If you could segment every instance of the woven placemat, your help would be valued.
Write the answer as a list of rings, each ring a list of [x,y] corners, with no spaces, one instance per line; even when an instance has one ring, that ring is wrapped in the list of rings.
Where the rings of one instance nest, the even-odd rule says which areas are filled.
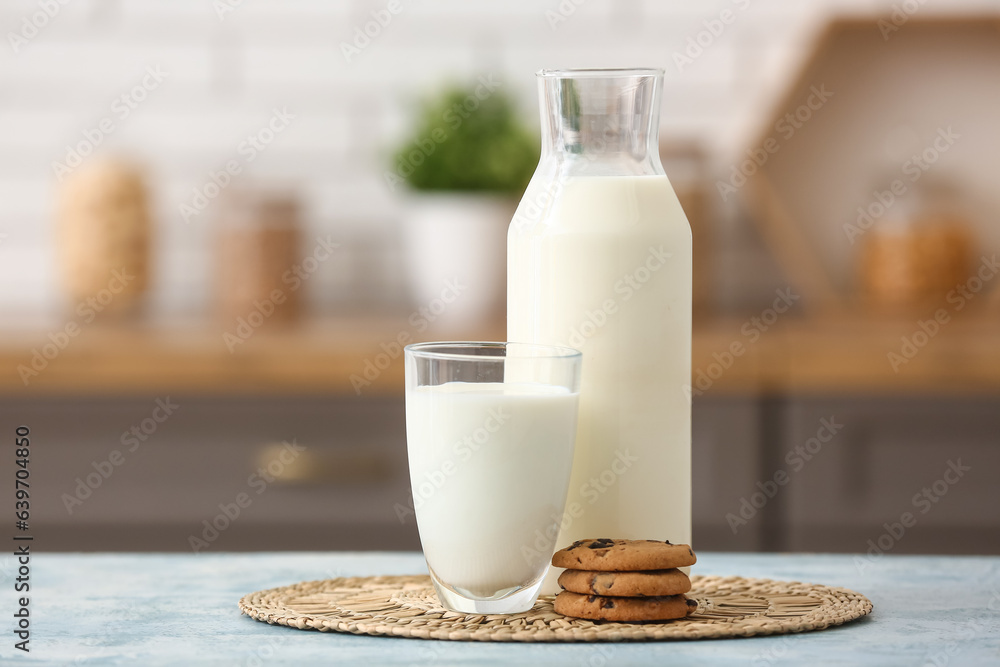
[[[553,611],[553,596],[542,596],[531,611],[510,615],[470,615],[447,611],[439,604],[428,575],[343,578],[308,582],[252,593],[239,600],[239,609],[256,620],[300,629],[446,640],[547,642],[558,641],[589,641],[664,640],[744,637],[812,631],[839,625],[870,613],[873,605],[866,597],[850,590],[814,584],[736,577],[692,576],[693,589],[687,595],[700,603],[696,613],[683,620],[649,623],[596,622],[566,617]]]

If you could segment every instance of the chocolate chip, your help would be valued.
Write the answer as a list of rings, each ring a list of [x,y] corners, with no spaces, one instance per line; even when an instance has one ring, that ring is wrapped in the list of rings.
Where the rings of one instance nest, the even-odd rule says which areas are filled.
[[[615,607],[614,601],[610,598],[603,598],[600,604],[601,608],[611,609]]]
[[[687,606],[692,607],[697,607],[698,603],[694,600],[690,599],[687,599],[686,602]]]
[[[610,547],[614,545],[614,541],[610,539],[605,538],[601,538],[592,542],[587,548],[594,549],[601,549]]]
[[[587,601],[588,603],[592,603],[595,601],[596,597],[595,595],[590,595],[589,597],[588,595]]]
[[[694,556],[693,552],[689,546],[689,553],[692,557]]]
[[[595,587],[597,578],[597,574],[593,574],[591,577],[589,586],[591,590],[595,593],[597,593],[596,589]]]
[[[672,544],[669,540],[664,540],[665,544],[669,545],[673,545]]]

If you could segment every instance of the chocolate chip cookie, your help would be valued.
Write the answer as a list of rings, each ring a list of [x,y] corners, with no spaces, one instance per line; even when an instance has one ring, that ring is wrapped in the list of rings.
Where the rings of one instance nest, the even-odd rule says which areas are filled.
[[[558,583],[563,589],[580,594],[591,595],[633,597],[650,597],[675,595],[685,593],[691,590],[691,581],[685,573],[677,569],[624,572],[605,572],[567,569],[559,576]]]
[[[674,545],[670,543],[651,540],[602,539],[579,540],[568,547],[556,552],[551,560],[553,566],[578,570],[610,572],[660,570],[689,566],[695,564],[696,557],[688,545]]]
[[[556,612],[568,616],[586,619],[625,622],[660,621],[684,618],[697,608],[697,603],[683,595],[663,596],[639,598],[631,597],[605,597],[593,595],[588,596],[564,590],[555,599],[554,608]]]

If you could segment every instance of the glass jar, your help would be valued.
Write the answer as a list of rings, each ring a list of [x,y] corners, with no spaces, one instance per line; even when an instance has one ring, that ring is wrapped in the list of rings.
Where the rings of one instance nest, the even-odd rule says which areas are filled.
[[[118,159],[101,158],[80,167],[66,178],[60,191],[57,232],[59,261],[67,294],[74,307],[85,302],[93,313],[122,315],[135,313],[141,305],[149,281],[151,227],[147,186],[141,170],[134,165]]]

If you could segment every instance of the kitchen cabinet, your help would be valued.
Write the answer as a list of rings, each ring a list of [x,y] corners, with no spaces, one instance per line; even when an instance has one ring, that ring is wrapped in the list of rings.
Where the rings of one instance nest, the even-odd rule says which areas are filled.
[[[231,354],[218,333],[204,328],[84,330],[25,388],[15,371],[45,339],[45,333],[6,332],[0,340],[0,359],[9,371],[0,377],[0,425],[10,433],[21,422],[30,425],[34,439],[32,478],[40,489],[31,506],[41,549],[194,551],[203,540],[203,550],[362,549],[416,549],[419,544],[408,500],[401,359],[390,354],[407,324],[396,320],[344,320],[259,332]],[[915,326],[912,322],[856,318],[783,320],[756,338],[746,335],[746,321],[723,319],[696,322],[693,357],[694,524],[696,545],[704,549],[863,551],[908,510],[918,519],[892,552],[995,552],[1000,550],[1000,491],[991,472],[1000,468],[1000,356],[994,353],[1000,322],[976,317],[953,321],[896,372],[886,357]],[[950,460],[972,468],[923,514],[912,498],[944,476]],[[816,438],[825,419],[844,426],[808,458],[794,452]],[[497,325],[469,337],[501,338]],[[356,388],[351,377],[363,377],[370,361],[369,384]],[[735,341],[743,346],[742,354],[726,357]],[[168,416],[156,401],[176,406]],[[272,481],[258,471],[273,465]],[[436,333],[409,332],[414,339]],[[282,449],[284,441],[305,449]],[[0,494],[11,483],[0,478]]]

